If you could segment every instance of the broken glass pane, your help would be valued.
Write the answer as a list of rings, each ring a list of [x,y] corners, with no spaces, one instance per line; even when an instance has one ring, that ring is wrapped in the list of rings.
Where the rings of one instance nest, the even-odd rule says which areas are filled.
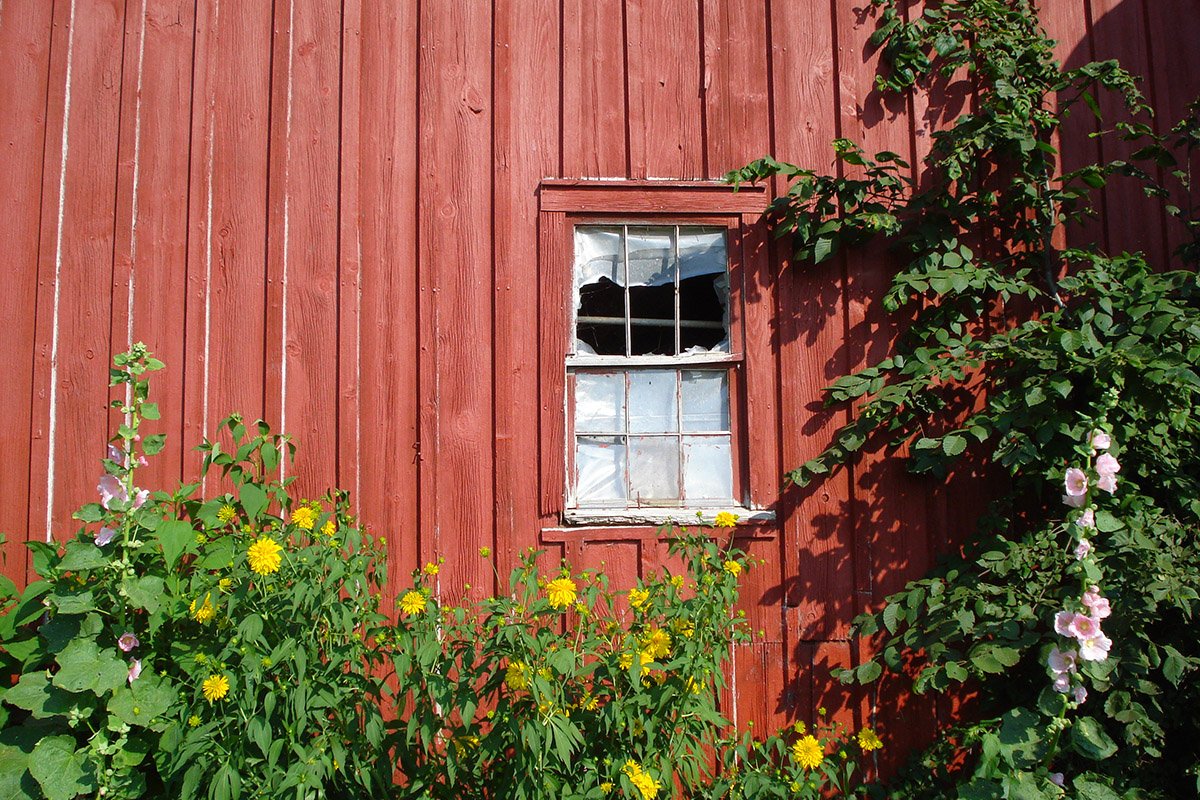
[[[725,272],[699,275],[681,280],[679,288],[680,316],[680,345],[682,353],[695,352],[704,352],[721,349],[717,346],[726,340],[727,318],[728,282]]]
[[[684,496],[690,501],[710,500],[732,502],[732,466],[730,436],[682,436]]]
[[[679,431],[676,415],[677,403],[676,370],[638,370],[629,372],[629,432],[660,433]]]
[[[629,475],[631,500],[639,504],[662,504],[668,502],[677,503],[680,498],[679,483],[679,439],[674,436],[629,437]]]
[[[623,249],[621,239],[623,229],[619,226],[609,227],[581,226],[576,229],[576,288],[599,282],[603,277],[619,286],[625,286],[624,270],[621,260]]]
[[[727,384],[727,375],[726,371],[707,370],[703,371],[685,371],[681,373],[682,431],[729,431],[729,394]]]
[[[623,433],[625,429],[625,373],[592,373],[582,372],[575,375],[575,426],[577,431],[585,433]]]
[[[628,286],[648,286],[675,285],[675,276],[674,246],[672,239],[674,227],[628,227],[626,247],[629,261],[628,276]]]
[[[626,498],[625,486],[626,450],[623,437],[578,437],[575,458],[577,479],[576,484],[577,503],[581,506],[611,504],[614,500],[623,504]]]
[[[679,228],[679,255],[681,280],[703,275],[725,273],[727,263],[724,230],[703,230]]]

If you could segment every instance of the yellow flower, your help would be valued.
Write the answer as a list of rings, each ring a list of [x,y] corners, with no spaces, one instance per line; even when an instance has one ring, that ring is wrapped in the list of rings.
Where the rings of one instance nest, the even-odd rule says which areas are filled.
[[[672,621],[670,626],[672,631],[677,635],[681,635],[686,638],[691,638],[695,632],[695,624],[692,620],[684,618],[679,618]]]
[[[792,745],[791,754],[794,761],[801,767],[809,770],[816,769],[824,760],[823,748],[817,738],[810,734],[799,739]]]
[[[264,576],[274,573],[280,568],[282,547],[273,539],[268,536],[262,536],[249,546],[247,553],[250,569],[257,574]]]
[[[734,527],[740,517],[727,511],[717,512],[714,522],[715,527]]]
[[[200,717],[196,715],[189,716],[188,723],[189,727],[198,727],[202,721]]]
[[[609,794],[613,788],[613,784],[610,782],[604,782],[600,784],[600,788],[603,794]]]
[[[669,657],[670,653],[671,637],[666,631],[660,628],[655,627],[648,630],[641,640],[641,644],[643,651],[653,657],[652,660],[657,660]]]
[[[577,586],[569,577],[561,577],[551,581],[546,585],[545,589],[550,605],[556,609],[563,609],[575,602],[577,593]]]
[[[212,703],[225,697],[229,690],[230,686],[229,682],[226,676],[222,675],[211,675],[202,682],[202,691],[205,699]]]
[[[212,620],[216,614],[216,610],[210,599],[210,594],[206,593],[199,607],[196,600],[192,601],[189,609],[192,616],[197,622],[204,624]]]
[[[321,532],[327,537],[333,537],[336,532],[336,526],[333,520],[329,519],[322,527]]]
[[[801,734],[806,733],[806,724],[802,721],[798,721],[793,724],[793,728],[794,732]]]
[[[881,740],[872,728],[863,728],[857,735],[857,741],[861,749],[865,752],[870,752],[880,748],[884,745]]]
[[[217,513],[217,520],[224,525],[228,525],[236,519],[237,513],[235,508],[232,505],[226,504],[221,506]]]
[[[650,592],[644,589],[635,587],[628,592],[630,606],[636,610],[640,610],[648,603],[650,596]]]
[[[685,687],[688,692],[694,694],[700,694],[704,685],[693,676],[688,676],[685,683]]]
[[[633,654],[627,652],[621,654],[618,658],[618,665],[621,670],[627,670],[631,668],[633,660]]]
[[[478,552],[481,557],[486,558],[490,557],[491,553],[491,548],[484,546],[486,547],[480,547]]]
[[[513,691],[522,691],[528,689],[530,682],[530,668],[524,663],[520,661],[512,661],[506,667],[504,683]]]
[[[742,566],[739,562],[732,560],[728,560],[724,562],[723,569],[728,573],[734,576],[738,576],[742,570]]]
[[[303,506],[292,511],[291,519],[292,523],[304,530],[312,530],[318,517],[317,511],[307,506]]]
[[[596,711],[599,707],[601,702],[599,697],[594,695],[590,692],[587,692],[580,700],[578,706],[581,709],[587,711]]]
[[[678,590],[682,589],[684,586],[685,580],[682,575],[675,575],[670,578],[670,584]]]
[[[232,587],[232,580],[229,578],[223,578],[218,581],[218,587],[220,591],[225,592],[229,592]]]
[[[661,784],[645,771],[643,767],[634,760],[628,760],[622,770],[644,800],[654,800],[661,788]]]
[[[427,599],[424,594],[416,591],[409,591],[401,598],[400,605],[401,611],[407,615],[413,615],[423,613],[427,606]]]
[[[438,574],[440,570],[440,566],[436,563],[430,562],[423,567],[423,571],[426,575],[433,576]]]

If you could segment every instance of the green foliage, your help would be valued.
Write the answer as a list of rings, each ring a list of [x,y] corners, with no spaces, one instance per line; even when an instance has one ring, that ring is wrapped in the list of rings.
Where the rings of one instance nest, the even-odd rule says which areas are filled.
[[[440,567],[432,563],[414,574],[415,585],[398,600],[402,611],[390,647],[400,690],[395,704],[410,711],[397,729],[395,753],[406,782],[406,796],[448,798],[599,798],[612,795],[647,800],[660,790],[665,797],[675,781],[686,791],[698,791],[710,775],[706,753],[730,725],[715,706],[731,642],[749,639],[743,620],[733,613],[738,576],[747,560],[707,537],[680,531],[671,539],[671,551],[686,567],[681,573],[652,575],[628,592],[613,592],[602,573],[571,574],[565,566],[543,575],[532,552],[526,554],[509,579],[510,593],[463,607],[439,605],[431,586]]]
[[[62,544],[30,543],[39,577],[18,597],[10,590],[0,622],[1,667],[20,680],[0,693],[0,786],[18,796],[64,800],[81,795],[126,798],[160,796],[225,798],[363,794],[391,786],[391,769],[371,754],[383,745],[382,681],[376,675],[381,656],[369,643],[385,619],[377,611],[379,549],[355,527],[345,495],[332,492],[322,503],[298,504],[288,495],[288,481],[275,480],[282,453],[291,458],[292,444],[260,422],[249,430],[236,415],[223,422],[228,438],[204,443],[204,475],[215,484],[219,473],[232,491],[205,501],[198,496],[199,484],[183,486],[173,493],[143,491],[135,484],[138,467],[162,447],[162,437],[141,434],[142,421],[159,417],[148,397],[147,373],[163,366],[140,345],[114,359],[111,384],[126,389],[126,399],[112,402],[123,421],[103,463],[100,503],[89,504],[74,515],[86,525]],[[256,566],[247,558],[252,544],[269,540],[280,553],[277,563]]]
[[[1200,221],[1184,202],[1192,187],[1188,165],[1200,143],[1200,102],[1164,139],[1153,136],[1134,79],[1113,61],[1063,71],[1027,0],[948,0],[928,4],[911,21],[899,1],[873,0],[880,22],[872,43],[883,48],[887,70],[877,81],[884,92],[923,90],[966,77],[975,94],[971,110],[935,134],[918,183],[895,153],[866,154],[851,141],[834,142],[840,170],[831,176],[764,158],[729,176],[734,183],[781,175],[791,185],[772,207],[777,232],[792,237],[798,263],[815,265],[882,235],[895,246],[897,266],[883,307],[904,316],[906,332],[886,358],[829,386],[828,402],[854,404],[854,417],[819,456],[788,474],[800,486],[820,479],[868,445],[907,449],[912,470],[941,478],[959,458],[989,459],[995,503],[963,550],[856,622],[861,633],[879,639],[878,657],[841,674],[845,681],[866,683],[914,669],[916,692],[979,689],[983,721],[951,730],[890,789],[898,797],[1194,796],[1200,761],[1200,704],[1195,681],[1200,655],[1195,636],[1200,565],[1195,539],[1200,528],[1200,374],[1200,285],[1194,272],[1160,272],[1138,255],[1059,249],[1054,232],[1091,212],[1089,194],[1115,174],[1140,179],[1190,237],[1176,256],[1195,262]],[[1070,684],[1091,692],[1083,702],[1051,690],[1046,658],[1063,640],[1052,629],[1057,611],[1079,611],[1081,592],[1099,583],[1113,608],[1103,627],[1114,643],[1106,659],[1080,662]],[[1088,165],[1060,175],[1056,142],[1069,112],[1098,113],[1094,91],[1118,92],[1130,117],[1104,134],[1138,142],[1131,161]],[[1083,468],[1093,483],[1098,479],[1087,444],[1094,429],[1110,431],[1122,467],[1119,491],[1094,509],[1095,529],[1059,502],[1067,467]],[[1078,559],[1073,551],[1086,534],[1093,552]],[[1172,183],[1164,185],[1139,163],[1161,168]],[[1063,788],[1049,780],[1063,772]]]

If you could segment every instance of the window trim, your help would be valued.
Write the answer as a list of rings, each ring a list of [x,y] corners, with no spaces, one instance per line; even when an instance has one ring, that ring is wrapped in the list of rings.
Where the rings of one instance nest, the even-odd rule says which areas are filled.
[[[694,510],[675,508],[567,508],[570,479],[568,472],[571,425],[567,388],[568,356],[573,329],[574,228],[581,224],[719,225],[728,229],[731,353],[710,357],[709,363],[694,362],[696,367],[726,367],[730,378],[730,406],[735,494],[746,499],[746,505],[724,508],[704,507],[705,516],[724,510],[738,515],[741,523],[768,523],[775,520],[774,506],[779,496],[777,362],[770,345],[773,295],[747,303],[745,276],[754,275],[760,296],[769,267],[767,231],[762,216],[768,202],[764,186],[741,187],[736,193],[728,184],[709,182],[645,181],[575,181],[545,180],[539,188],[539,377],[541,384],[539,410],[539,505],[544,524],[612,526],[660,525],[671,521],[684,524],[695,521]],[[603,357],[572,358],[571,368],[605,367]],[[678,356],[640,357],[644,361],[679,367]],[[620,357],[620,366],[633,366],[630,357]],[[755,387],[754,402],[746,388]]]

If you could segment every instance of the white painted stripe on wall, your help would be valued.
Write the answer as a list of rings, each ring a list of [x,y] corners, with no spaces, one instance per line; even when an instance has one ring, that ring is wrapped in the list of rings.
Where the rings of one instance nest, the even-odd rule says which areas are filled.
[[[287,77],[284,154],[283,196],[283,246],[281,288],[282,295],[281,314],[282,318],[281,331],[281,355],[280,414],[279,433],[287,433],[287,404],[288,358],[288,273],[290,250],[290,226],[289,211],[290,189],[290,153],[293,101],[294,41],[294,14],[295,4],[294,0],[289,5]],[[286,477],[287,459],[283,457],[280,461],[280,478]]]

